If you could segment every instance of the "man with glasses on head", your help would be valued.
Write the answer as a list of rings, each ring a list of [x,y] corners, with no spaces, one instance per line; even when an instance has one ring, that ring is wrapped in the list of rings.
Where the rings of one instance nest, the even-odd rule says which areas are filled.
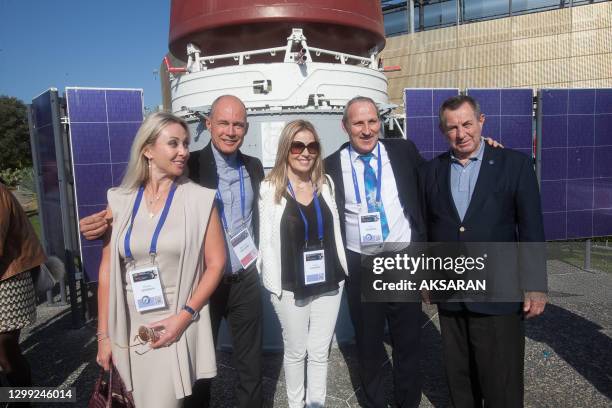
[[[259,159],[241,153],[239,149],[248,130],[246,108],[240,99],[231,95],[222,95],[213,102],[206,123],[211,135],[211,141],[204,149],[191,153],[188,164],[190,179],[206,188],[217,189],[217,203],[224,227],[228,257],[224,278],[210,298],[210,310],[214,341],[217,345],[218,333],[222,317],[227,319],[232,339],[233,363],[238,373],[239,382],[236,392],[239,408],[259,408],[262,404],[262,318],[261,287],[255,264],[257,248],[259,221],[256,203],[260,184],[264,177],[263,165]],[[106,210],[80,220],[80,230],[87,239],[96,239],[102,235],[112,220],[105,219]],[[210,405],[210,380],[198,380],[193,386],[193,394],[185,399],[185,407],[201,407]]]

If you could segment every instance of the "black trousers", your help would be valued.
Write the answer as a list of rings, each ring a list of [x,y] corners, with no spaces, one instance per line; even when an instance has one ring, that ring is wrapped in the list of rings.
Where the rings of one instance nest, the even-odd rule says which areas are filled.
[[[261,293],[261,287],[258,274],[254,267],[244,274],[244,278],[240,282],[230,283],[221,282],[211,297],[209,303],[214,342],[216,347],[221,320],[226,317],[232,339],[232,355],[233,365],[238,374],[239,382],[236,392],[239,408],[260,408],[262,404],[262,343],[263,327]],[[211,380],[199,380],[194,384],[192,396],[185,398],[184,408],[198,407],[210,407]]]
[[[449,385],[452,403],[457,408],[473,408],[477,407],[506,408],[523,407],[524,383],[523,378],[524,356],[524,324],[522,315],[518,313],[507,315],[486,315],[474,313],[467,310],[452,312],[440,309],[439,313],[444,359],[447,381]]]
[[[361,254],[347,250],[347,259],[349,272],[346,287],[350,315],[355,331],[361,385],[365,395],[365,406],[369,408],[378,408],[387,407],[383,381],[383,366],[387,361],[387,355],[384,346],[384,336],[385,322],[388,322],[392,348],[393,378],[395,404],[400,408],[418,407],[421,399],[421,377],[419,367],[419,360],[421,302],[393,303],[366,303],[361,301],[361,278],[364,273],[373,273],[361,267]]]

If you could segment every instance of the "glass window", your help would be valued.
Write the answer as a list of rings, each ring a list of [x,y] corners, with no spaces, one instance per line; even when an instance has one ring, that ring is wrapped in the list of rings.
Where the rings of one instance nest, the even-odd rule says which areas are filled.
[[[479,20],[509,16],[510,8],[509,0],[462,0],[462,21]]]
[[[444,1],[432,2],[424,6],[424,28],[436,28],[456,24],[456,0],[442,0]]]
[[[513,14],[519,14],[524,12],[533,11],[542,11],[559,8],[563,2],[563,0],[512,0],[512,8]],[[570,0],[565,0],[566,5],[569,6]]]
[[[388,36],[408,32],[408,15],[406,7],[400,7],[384,12],[383,16],[384,20],[385,35]]]

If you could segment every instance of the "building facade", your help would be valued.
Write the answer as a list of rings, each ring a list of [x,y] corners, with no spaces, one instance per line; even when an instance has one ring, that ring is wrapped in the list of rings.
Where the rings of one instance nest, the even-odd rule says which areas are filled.
[[[612,1],[528,0],[438,0],[382,1],[387,43],[381,55],[385,66],[400,65],[401,71],[387,73],[389,102],[402,104],[403,89],[416,87],[463,88],[509,88],[513,87],[532,88],[575,88],[612,87]]]

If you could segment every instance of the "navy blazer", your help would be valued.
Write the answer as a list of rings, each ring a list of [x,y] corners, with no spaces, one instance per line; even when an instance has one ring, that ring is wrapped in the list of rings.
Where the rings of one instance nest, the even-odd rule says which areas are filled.
[[[198,151],[191,152],[188,163],[189,175],[190,179],[204,187],[217,190],[218,186],[218,179],[215,159],[211,142],[207,146]],[[257,201],[259,197],[259,191],[260,185],[265,176],[263,166],[260,160],[254,157],[243,154],[238,150],[238,158],[244,165],[246,170],[249,175],[253,192],[252,214],[253,228],[253,239],[258,246],[259,238],[259,213],[257,205]]]
[[[514,284],[523,291],[547,292],[546,261],[544,246],[544,232],[539,189],[531,158],[521,153],[507,149],[493,148],[486,144],[484,154],[475,189],[462,222],[459,217],[452,196],[450,185],[451,160],[449,151],[435,158],[420,169],[420,186],[422,198],[422,207],[427,228],[427,240],[433,242],[540,242],[542,250],[534,253],[532,245],[524,249],[518,249],[515,257],[505,257],[503,268],[504,273],[510,270],[512,275],[505,284]],[[488,303],[466,302],[465,306],[468,310],[485,314],[508,314],[520,310],[520,303]],[[440,308],[450,310],[461,310],[461,303],[441,303]]]
[[[388,155],[395,178],[398,194],[404,213],[408,218],[412,232],[411,240],[415,242],[424,242],[426,238],[422,213],[419,201],[418,176],[417,169],[424,161],[413,142],[405,139],[380,139]],[[340,152],[348,146],[348,141],[336,151],[325,159],[325,172],[332,177],[335,185],[335,197],[339,213],[342,235],[346,243],[345,216],[345,189],[342,171]]]

